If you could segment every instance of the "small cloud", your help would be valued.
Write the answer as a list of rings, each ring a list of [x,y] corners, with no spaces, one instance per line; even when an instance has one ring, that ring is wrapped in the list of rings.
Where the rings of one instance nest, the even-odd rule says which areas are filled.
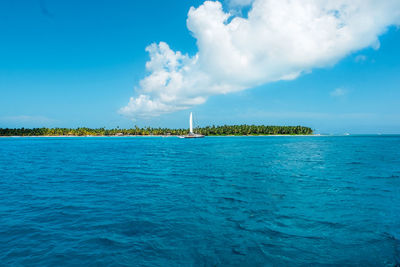
[[[248,118],[255,117],[265,118],[265,117],[277,119],[338,119],[343,120],[350,119],[348,120],[357,119],[376,119],[378,114],[372,113],[335,113],[313,112],[304,112],[300,111],[284,112],[268,112],[252,110],[251,112],[243,113],[240,117]]]
[[[255,0],[229,0],[228,2],[230,7],[240,7],[247,6],[251,5],[254,1]]]
[[[18,116],[6,116],[0,117],[0,123],[7,124],[5,125],[10,125],[10,127],[40,127],[48,125],[58,121],[44,116],[34,116],[24,115],[20,115]]]
[[[346,95],[347,94],[347,90],[340,88],[335,89],[334,91],[330,92],[330,95],[333,97],[342,97]]]
[[[355,62],[360,63],[358,62],[363,62],[367,60],[367,57],[364,55],[359,55],[355,57]]]

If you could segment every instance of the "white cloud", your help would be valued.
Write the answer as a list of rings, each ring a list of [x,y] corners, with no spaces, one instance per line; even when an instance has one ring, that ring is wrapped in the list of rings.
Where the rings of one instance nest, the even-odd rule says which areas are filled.
[[[17,116],[0,116],[0,124],[4,124],[3,128],[6,127],[37,127],[48,126],[58,121],[44,116],[35,116],[23,115],[19,115]]]
[[[230,7],[240,7],[247,6],[251,5],[254,1],[255,0],[229,0],[228,2]]]
[[[229,93],[280,80],[291,80],[313,69],[331,66],[349,54],[367,47],[379,48],[379,35],[383,34],[389,26],[400,24],[400,0],[308,0],[301,1],[289,0],[254,0],[247,18],[235,17],[223,11],[222,6],[219,2],[207,1],[197,8],[192,7],[188,12],[187,26],[197,40],[198,54],[191,56],[174,51],[165,43],[153,44],[146,48],[150,55],[150,61],[145,65],[150,74],[142,80],[136,91],[137,96],[131,98],[128,105],[120,109],[120,113],[133,117],[153,116],[188,108],[205,102],[209,96]]]
[[[333,97],[342,97],[346,95],[347,94],[347,90],[340,88],[338,88],[336,89],[329,94]]]
[[[54,122],[55,120],[48,118],[44,116],[32,116],[24,115],[20,115],[18,116],[8,116],[0,117],[0,120],[6,122],[30,122],[47,123]]]
[[[246,113],[240,116],[244,118],[255,117],[263,118],[286,119],[325,119],[323,120],[330,119],[328,120],[337,119],[350,119],[348,120],[357,119],[375,119],[378,115],[374,113],[335,113],[313,112],[304,112],[300,111],[292,112],[271,112],[257,111],[253,111],[250,113]]]
[[[367,60],[367,57],[364,55],[357,55],[355,58],[355,62],[359,63],[357,62],[363,62]]]

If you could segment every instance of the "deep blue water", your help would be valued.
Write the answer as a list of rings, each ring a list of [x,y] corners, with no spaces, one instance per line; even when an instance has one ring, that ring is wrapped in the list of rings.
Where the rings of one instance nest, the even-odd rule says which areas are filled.
[[[0,265],[47,266],[73,265],[154,266],[275,266],[328,265],[391,266],[400,262],[400,136],[348,136],[344,137],[209,137],[197,140],[168,138],[0,138]]]

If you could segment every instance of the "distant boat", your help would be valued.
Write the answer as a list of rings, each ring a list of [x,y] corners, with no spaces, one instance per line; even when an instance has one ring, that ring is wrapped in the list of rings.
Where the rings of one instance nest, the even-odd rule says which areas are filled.
[[[179,138],[204,138],[204,135],[199,134],[195,134],[193,131],[193,116],[191,111],[190,116],[189,122],[190,126],[190,130],[188,135],[179,136]]]

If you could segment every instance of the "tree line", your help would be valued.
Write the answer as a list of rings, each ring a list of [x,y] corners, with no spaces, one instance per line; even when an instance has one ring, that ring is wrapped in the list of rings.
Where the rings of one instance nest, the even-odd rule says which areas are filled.
[[[82,127],[73,129],[71,128],[19,128],[0,128],[0,136],[116,136],[120,135],[129,136],[169,135],[177,136],[178,135],[184,135],[189,133],[189,129],[180,129],[158,128],[146,127],[142,128],[136,127],[129,129],[125,129],[113,128],[115,129],[98,128],[94,129]],[[313,133],[312,129],[308,127],[298,126],[280,126],[248,125],[233,125],[231,126],[225,125],[223,126],[216,126],[198,127],[194,129],[194,132],[200,134],[208,136],[241,135],[309,135]]]

